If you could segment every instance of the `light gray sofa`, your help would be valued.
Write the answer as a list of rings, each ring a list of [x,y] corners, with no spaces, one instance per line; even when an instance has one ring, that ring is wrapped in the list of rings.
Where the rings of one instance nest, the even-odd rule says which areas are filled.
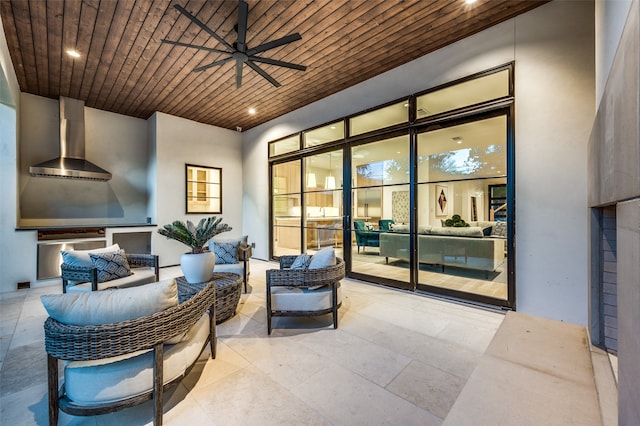
[[[454,228],[428,227],[422,227],[418,236],[418,258],[420,263],[459,267],[490,272],[495,271],[505,260],[504,238],[485,236],[481,227]],[[380,255],[389,258],[394,258],[404,260],[409,260],[409,234],[404,232],[389,232],[380,234]]]

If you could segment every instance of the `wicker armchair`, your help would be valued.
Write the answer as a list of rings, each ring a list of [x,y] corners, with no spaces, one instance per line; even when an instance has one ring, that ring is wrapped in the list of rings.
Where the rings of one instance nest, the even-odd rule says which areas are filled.
[[[93,267],[74,266],[64,263],[61,266],[62,287],[63,293],[67,292],[68,287],[74,287],[69,283],[90,283],[91,289],[93,291],[106,288],[117,287],[122,283],[127,282],[126,286],[139,285],[153,282],[153,275],[149,274],[140,274],[136,277],[136,268],[152,268],[155,275],[155,282],[159,281],[159,259],[157,255],[145,254],[131,254],[125,253],[125,255],[134,275],[130,278],[120,279],[99,283],[97,269]]]
[[[208,311],[209,318],[208,323],[209,333],[199,353],[210,345],[212,358],[216,357],[215,298],[216,292],[215,285],[211,283],[191,298],[178,305],[150,315],[131,320],[108,324],[79,326],[64,324],[50,317],[44,322],[45,348],[47,353],[49,418],[50,425],[57,425],[59,409],[69,414],[77,416],[90,416],[110,413],[134,406],[153,399],[154,425],[161,425],[163,414],[163,392],[176,384],[187,375],[199,357],[176,378],[168,382],[163,381],[163,368],[164,342],[174,337],[187,332]],[[84,404],[71,400],[65,392],[64,384],[58,389],[58,360],[67,361],[84,361],[99,360],[149,350],[153,350],[153,382],[151,388],[146,392],[113,402]]]
[[[341,305],[338,296],[339,281],[345,277],[345,265],[342,259],[336,257],[336,265],[320,269],[291,270],[290,267],[298,256],[280,256],[280,269],[266,270],[266,293],[268,334],[272,334],[272,316],[314,316],[332,313],[334,329],[338,327],[338,309]],[[279,305],[274,306],[273,294],[275,288],[281,295],[285,292],[301,301],[302,309],[294,308],[280,309]],[[330,291],[330,302],[328,306],[319,305],[310,308],[304,299],[313,297],[318,298]],[[310,291],[309,288],[327,286]]]

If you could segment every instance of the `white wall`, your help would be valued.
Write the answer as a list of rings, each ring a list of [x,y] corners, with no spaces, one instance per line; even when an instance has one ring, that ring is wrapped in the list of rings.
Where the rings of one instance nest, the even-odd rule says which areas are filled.
[[[19,225],[23,227],[140,224],[146,223],[148,198],[147,181],[147,127],[146,120],[91,108],[85,107],[85,155],[87,160],[112,173],[112,179],[106,182],[69,179],[55,179],[29,176],[28,167],[60,156],[59,117],[59,101],[22,92],[20,114],[22,121],[20,140],[20,206]]]
[[[632,0],[596,0],[595,5],[595,25],[596,89],[596,106],[600,104],[602,96],[622,33],[631,6]]]
[[[268,258],[268,183],[267,145],[268,141],[450,81],[514,60],[516,64],[516,205],[517,261],[517,307],[519,311],[585,325],[587,321],[586,180],[586,148],[594,114],[594,4],[590,1],[554,1],[545,5],[376,77],[243,133],[245,194],[243,218],[245,230],[257,241],[254,257]]]
[[[18,152],[17,147],[19,120],[17,112],[20,106],[20,90],[10,57],[1,20],[0,23],[0,169],[0,292],[15,291],[18,282],[35,280],[35,268],[24,268],[25,259],[35,259],[35,232],[19,232],[15,230],[17,222],[17,170]],[[34,260],[30,265],[36,265]]]
[[[161,226],[177,220],[185,221],[190,220],[196,224],[200,219],[211,215],[186,214],[185,187],[185,164],[191,164],[222,168],[222,213],[223,221],[234,229],[220,237],[242,236],[242,214],[243,182],[241,133],[188,120],[158,112],[148,120],[155,123],[155,151],[156,167],[155,188],[156,210],[152,216],[154,222]],[[181,254],[188,250],[185,246],[175,241],[167,239],[154,232],[152,239],[153,252],[159,255],[161,267],[179,264]]]

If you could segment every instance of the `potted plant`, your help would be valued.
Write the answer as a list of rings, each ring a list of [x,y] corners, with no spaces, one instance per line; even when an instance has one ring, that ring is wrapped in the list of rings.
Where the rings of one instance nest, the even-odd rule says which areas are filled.
[[[197,225],[187,220],[186,224],[180,221],[175,221],[158,230],[158,233],[170,239],[178,241],[191,248],[190,252],[184,253],[181,257],[181,267],[186,280],[190,283],[198,283],[207,281],[211,278],[215,263],[215,257],[214,253],[210,252],[207,247],[207,243],[213,236],[229,231],[233,228],[224,223],[220,223],[222,218],[211,217],[201,219]]]

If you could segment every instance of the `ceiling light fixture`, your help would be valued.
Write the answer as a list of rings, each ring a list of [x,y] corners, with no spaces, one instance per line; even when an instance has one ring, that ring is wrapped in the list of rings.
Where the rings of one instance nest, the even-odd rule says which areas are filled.
[[[451,139],[458,144],[462,144],[463,138],[458,136],[454,137]]]
[[[248,113],[251,115],[255,115],[256,113],[256,109],[252,107],[251,106],[248,110]]]
[[[476,2],[478,0],[465,0],[465,3],[468,5],[470,5]]]
[[[69,49],[65,52],[70,56],[74,58],[78,58],[81,56],[79,52],[74,49]]]

